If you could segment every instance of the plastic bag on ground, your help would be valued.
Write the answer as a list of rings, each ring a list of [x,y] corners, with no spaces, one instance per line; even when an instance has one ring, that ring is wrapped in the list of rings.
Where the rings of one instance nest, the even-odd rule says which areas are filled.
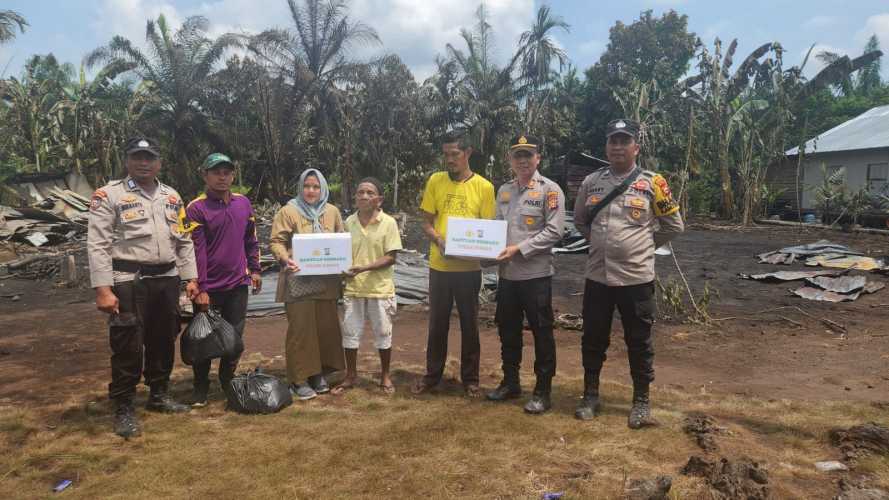
[[[240,413],[253,414],[266,414],[275,413],[292,404],[293,400],[287,384],[273,376],[262,372],[259,367],[253,371],[234,377],[226,391],[228,402],[228,408]]]
[[[239,356],[244,348],[243,342],[232,325],[223,319],[213,308],[208,311],[196,313],[183,334],[180,343],[180,350],[182,359],[185,364],[190,365],[221,357],[232,358]]]

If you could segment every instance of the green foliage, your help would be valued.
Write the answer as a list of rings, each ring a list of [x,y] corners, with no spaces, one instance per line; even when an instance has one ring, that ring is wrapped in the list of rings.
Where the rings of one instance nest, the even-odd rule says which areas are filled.
[[[608,121],[625,113],[613,95],[649,83],[660,89],[670,89],[687,72],[700,42],[696,34],[688,32],[688,17],[671,10],[657,18],[650,9],[641,13],[639,19],[628,25],[619,21],[610,29],[608,46],[597,62],[585,72],[586,80],[581,121],[583,129],[587,131],[587,145],[595,156],[604,157],[604,128]]]
[[[826,165],[822,164],[820,171],[821,177],[821,182],[814,189],[815,206],[822,215],[822,222],[829,224],[833,222],[830,219],[831,214],[839,209],[846,204],[846,191],[844,179],[844,171],[841,169],[829,174]]]
[[[872,197],[866,187],[863,187],[858,190],[849,194],[845,207],[844,207],[851,218],[852,226],[857,225],[860,215],[872,205]]]
[[[828,65],[810,80],[803,76],[803,66],[784,68],[781,44],[766,42],[735,65],[737,41],[702,44],[688,28],[688,18],[671,10],[657,17],[647,10],[629,24],[618,22],[610,29],[608,46],[599,60],[585,69],[568,66],[568,55],[553,38],[570,27],[550,6],[540,5],[537,15],[502,61],[495,60],[490,20],[483,2],[472,26],[463,27],[459,43],[443,47],[432,76],[420,84],[397,55],[388,54],[367,62],[352,57],[360,48],[381,44],[377,31],[351,16],[346,0],[287,0],[290,17],[283,28],[268,29],[254,36],[226,34],[211,38],[207,18],[192,17],[172,27],[163,16],[146,22],[145,49],[120,35],[88,54],[80,71],[50,54],[29,58],[23,75],[0,80],[0,174],[78,170],[97,185],[123,172],[122,142],[136,132],[158,137],[162,147],[165,177],[187,197],[203,186],[195,168],[210,151],[226,152],[238,166],[237,186],[258,200],[286,200],[299,190],[293,185],[303,168],[320,168],[331,182],[332,200],[348,209],[357,178],[373,174],[386,184],[387,202],[406,207],[415,205],[429,172],[441,168],[437,143],[444,134],[455,129],[467,129],[477,145],[472,167],[498,182],[511,176],[505,158],[508,138],[520,130],[543,138],[545,165],[566,154],[584,152],[604,158],[604,124],[618,116],[633,117],[643,124],[641,165],[666,174],[685,212],[708,214],[714,211],[748,222],[763,213],[780,193],[768,187],[764,173],[787,149],[875,106],[889,104],[889,86],[880,80],[879,41],[873,36],[859,58],[836,54],[815,54]],[[830,185],[821,201],[827,213],[842,207],[855,219],[865,201],[860,193],[849,194]],[[0,10],[0,44],[28,25],[18,14]],[[92,81],[86,80],[87,67],[100,69]],[[231,55],[228,50],[246,47],[246,54]]]

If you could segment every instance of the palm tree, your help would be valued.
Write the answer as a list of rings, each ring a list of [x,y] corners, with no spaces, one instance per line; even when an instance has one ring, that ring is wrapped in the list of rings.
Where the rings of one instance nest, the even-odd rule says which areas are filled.
[[[13,40],[16,36],[16,27],[22,33],[24,33],[25,27],[30,24],[25,20],[26,19],[16,12],[9,10],[2,10],[0,13],[0,44]]]
[[[556,44],[550,35],[553,30],[560,29],[568,33],[570,27],[562,18],[553,16],[549,6],[543,5],[538,10],[535,22],[531,29],[522,33],[519,42],[519,52],[521,56],[522,79],[528,83],[530,87],[526,103],[525,129],[529,130],[533,129],[537,113],[547,98],[541,92],[556,79],[563,69],[568,60],[566,52]],[[552,66],[557,60],[559,72],[553,71]]]
[[[348,208],[351,200],[352,169],[349,125],[352,121],[347,115],[350,111],[346,98],[336,85],[350,81],[355,74],[356,64],[349,57],[352,50],[362,45],[380,43],[379,36],[373,28],[349,17],[345,0],[287,0],[293,25],[292,29],[269,29],[251,38],[249,48],[262,61],[270,65],[274,71],[292,85],[293,93],[289,105],[292,109],[308,111],[311,117],[310,123],[317,132],[316,136],[322,153],[326,154],[328,164],[333,164],[338,157],[342,158],[339,170],[342,187],[342,204]]]
[[[233,34],[224,34],[214,40],[207,37],[208,20],[200,16],[189,17],[173,35],[163,14],[156,21],[149,20],[145,28],[150,54],[143,53],[130,40],[117,35],[105,46],[97,48],[84,59],[88,69],[100,63],[120,62],[131,65],[131,71],[153,90],[158,100],[145,110],[143,117],[146,132],[168,134],[167,164],[171,167],[176,186],[186,190],[194,178],[188,166],[195,164],[203,153],[201,145],[208,141],[215,142],[199,103],[204,91],[208,77],[227,49],[240,45],[240,38]]]
[[[524,91],[514,74],[519,66],[523,51],[519,50],[503,68],[499,67],[492,62],[492,27],[487,21],[487,12],[483,3],[476,11],[477,22],[473,31],[461,29],[461,37],[466,45],[466,53],[450,44],[446,46],[448,57],[457,64],[459,77],[457,81],[455,100],[458,104],[463,121],[462,127],[472,131],[481,157],[489,169],[493,169],[490,159],[500,158],[504,155],[498,153],[499,140],[506,134],[510,134],[518,114],[518,99]],[[486,175],[492,176],[496,173],[491,170]]]

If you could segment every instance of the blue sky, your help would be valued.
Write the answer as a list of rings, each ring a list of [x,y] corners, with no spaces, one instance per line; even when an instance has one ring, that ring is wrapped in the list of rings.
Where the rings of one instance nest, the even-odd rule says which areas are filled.
[[[792,64],[799,63],[807,49],[815,42],[822,49],[859,56],[868,37],[875,33],[881,38],[883,50],[889,53],[889,0],[828,1],[824,0],[723,1],[719,0],[628,0],[621,2],[604,2],[596,0],[554,0],[547,3],[571,25],[570,33],[556,32],[557,41],[566,49],[573,64],[583,69],[594,63],[607,45],[609,28],[618,20],[630,24],[643,10],[652,9],[658,14],[670,9],[688,15],[690,30],[696,32],[709,46],[717,36],[726,41],[738,37],[741,58],[763,42],[778,41],[786,48],[785,61]],[[23,62],[32,54],[53,52],[61,60],[78,64],[87,52],[107,42],[116,33],[143,44],[145,21],[163,12],[174,23],[196,14],[209,17],[212,33],[231,31],[256,32],[271,26],[287,27],[289,19],[285,0],[6,0],[2,9],[12,9],[23,15],[32,25],[13,42],[0,47],[0,70],[5,69],[4,75],[19,75]],[[421,80],[431,74],[435,55],[444,52],[445,43],[459,43],[459,28],[471,25],[479,0],[351,0],[351,15],[374,27],[383,39],[383,49],[364,50],[359,56],[368,57],[385,51],[397,53]],[[498,57],[504,61],[521,33],[530,26],[540,2],[532,0],[488,0]],[[817,61],[810,61],[806,73],[811,75],[818,67]],[[883,63],[883,77],[889,79],[889,62]]]

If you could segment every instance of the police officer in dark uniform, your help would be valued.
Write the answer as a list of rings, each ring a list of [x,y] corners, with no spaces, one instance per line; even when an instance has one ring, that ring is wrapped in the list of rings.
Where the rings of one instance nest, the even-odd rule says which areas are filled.
[[[633,382],[633,403],[627,425],[634,430],[650,423],[649,385],[654,379],[651,330],[654,319],[654,251],[683,231],[683,222],[665,179],[657,173],[641,169],[637,165],[639,124],[629,119],[620,119],[608,123],[606,151],[610,166],[588,175],[579,189],[575,204],[574,221],[578,230],[587,237],[590,243],[583,303],[583,327],[582,348],[585,387],[583,397],[575,412],[577,419],[588,420],[595,416],[599,403],[599,377],[610,341],[612,319],[615,307],[620,312]]]
[[[553,268],[551,248],[562,238],[564,222],[564,195],[558,184],[540,174],[537,169],[540,162],[539,139],[528,135],[519,135],[512,140],[509,152],[509,163],[516,177],[499,188],[497,198],[496,218],[507,221],[507,246],[496,260],[500,263],[496,315],[501,345],[503,380],[496,389],[487,395],[488,400],[499,401],[520,397],[521,393],[519,374],[523,345],[523,324],[526,317],[534,336],[536,385],[532,396],[523,409],[529,414],[541,414],[550,409],[551,382],[556,366],[556,352],[553,334],[552,283]]]
[[[157,144],[147,137],[134,137],[125,145],[127,178],[114,181],[95,191],[90,206],[87,243],[92,287],[96,290],[96,303],[99,310],[109,314],[112,378],[108,394],[115,404],[114,432],[127,439],[142,433],[132,404],[137,385],[143,375],[151,392],[145,409],[170,413],[188,411],[190,407],[175,402],[168,393],[168,384],[174,361],[176,339],[179,329],[179,302],[180,280],[188,281],[187,290],[190,299],[199,294],[193,246],[188,234],[182,229],[183,200],[174,189],[156,180],[162,164]]]

